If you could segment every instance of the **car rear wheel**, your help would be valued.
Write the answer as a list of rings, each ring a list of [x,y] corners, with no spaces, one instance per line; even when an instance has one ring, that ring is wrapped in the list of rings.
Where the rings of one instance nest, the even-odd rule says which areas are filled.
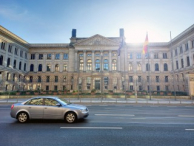
[[[18,118],[17,118],[20,123],[24,123],[27,122],[28,118],[28,114],[24,112],[22,112],[18,114]]]
[[[76,114],[72,112],[68,112],[65,116],[65,118],[66,122],[70,123],[74,123],[76,120]]]

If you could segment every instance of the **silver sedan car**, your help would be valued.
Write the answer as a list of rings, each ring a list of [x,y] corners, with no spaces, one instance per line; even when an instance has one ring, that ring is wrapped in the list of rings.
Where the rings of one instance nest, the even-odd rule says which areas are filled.
[[[12,105],[11,108],[11,112],[10,114],[12,118],[14,118],[18,119],[19,122],[24,123],[28,121],[30,119],[65,119],[65,121],[69,123],[73,123],[78,119],[82,119],[88,117],[89,113],[89,111],[87,107],[85,106],[73,104],[70,103],[57,97],[34,97],[22,103],[17,103]]]

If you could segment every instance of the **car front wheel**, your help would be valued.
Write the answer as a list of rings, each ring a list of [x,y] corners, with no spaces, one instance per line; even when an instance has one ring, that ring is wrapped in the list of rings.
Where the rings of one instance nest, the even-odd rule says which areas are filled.
[[[18,114],[18,118],[17,118],[20,123],[24,123],[27,122],[28,118],[28,114],[24,112],[22,112]]]
[[[76,120],[76,114],[72,112],[68,112],[65,116],[65,118],[66,122],[70,123],[74,123]]]

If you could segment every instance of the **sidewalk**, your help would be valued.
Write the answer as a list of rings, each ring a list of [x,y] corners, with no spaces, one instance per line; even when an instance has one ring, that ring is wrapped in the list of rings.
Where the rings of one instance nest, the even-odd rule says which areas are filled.
[[[126,98],[128,99],[122,98],[63,98],[65,99],[72,103],[79,103],[96,104],[102,103],[105,104],[170,104],[174,105],[179,104],[186,104],[193,105],[194,107],[194,100],[184,99],[165,99],[151,98],[151,100],[146,98]],[[11,98],[13,99],[0,99],[0,104],[7,103],[13,103],[22,102],[27,100],[27,98],[19,98],[15,99]]]

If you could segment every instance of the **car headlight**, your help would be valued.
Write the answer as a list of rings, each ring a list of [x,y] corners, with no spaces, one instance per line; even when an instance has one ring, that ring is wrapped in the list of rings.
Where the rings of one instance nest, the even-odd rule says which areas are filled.
[[[81,109],[82,114],[83,113],[87,113],[89,111],[86,109]]]

